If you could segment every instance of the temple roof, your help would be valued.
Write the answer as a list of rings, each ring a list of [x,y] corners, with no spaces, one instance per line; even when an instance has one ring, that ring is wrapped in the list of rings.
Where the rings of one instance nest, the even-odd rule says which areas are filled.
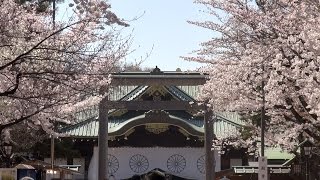
[[[83,137],[94,138],[98,136],[99,123],[97,117],[95,117],[82,122],[64,129],[63,132],[71,136],[76,137]],[[169,123],[170,120],[164,122],[156,121],[152,122],[148,121],[143,121],[146,115],[144,114],[128,119],[109,119],[108,126],[108,131],[110,136],[118,136],[123,135],[123,131],[130,130],[125,126],[134,121],[140,120],[141,125],[148,123],[146,122],[153,123],[167,123],[173,125],[178,125]],[[214,132],[217,138],[223,138],[228,136],[233,135],[238,132],[242,125],[235,122],[231,120],[226,119],[218,115],[217,120],[214,124]],[[201,119],[183,119],[173,115],[169,115],[170,119],[175,121],[173,122],[178,122],[180,127],[185,128],[183,127],[188,126],[187,130],[190,134],[198,136],[203,136],[204,132],[204,121]]]
[[[151,115],[158,115],[153,111],[136,111],[118,110],[114,109],[109,111],[108,132],[110,136],[121,136],[127,131],[134,127],[151,123],[164,123],[180,127],[185,130],[188,134],[196,136],[204,136],[204,125],[203,116],[195,115],[196,111],[191,112],[183,111],[161,111],[162,115],[161,118],[147,118]],[[114,101],[134,101],[155,100],[151,98],[160,98],[161,101],[179,101],[194,102],[200,91],[200,85],[194,85],[189,85],[178,86],[170,85],[141,85],[137,86],[127,85],[113,85],[109,91],[109,100]],[[97,107],[88,107],[88,109],[81,111],[77,114],[77,123],[62,129],[62,133],[75,137],[90,138],[94,138],[98,136],[99,123],[98,122],[98,111]],[[244,123],[236,113],[224,112],[216,114],[216,121],[214,124],[214,133],[217,138],[226,137],[239,131]],[[182,72],[166,72],[157,71],[153,72],[141,72],[119,73],[113,74],[113,77],[124,78],[132,78],[136,77],[141,78],[149,78],[155,76],[160,76],[163,78],[173,78],[177,77],[182,78],[206,78],[203,74],[195,72],[196,73]]]

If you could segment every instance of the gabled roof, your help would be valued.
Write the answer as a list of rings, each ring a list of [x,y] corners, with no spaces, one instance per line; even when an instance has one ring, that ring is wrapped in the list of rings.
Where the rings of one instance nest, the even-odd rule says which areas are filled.
[[[119,100],[124,101],[130,101],[134,99],[145,91],[148,87],[149,86],[115,86],[110,89],[109,98],[110,100],[115,101]]]
[[[110,89],[109,98],[112,101],[130,101],[134,100],[138,97],[145,93],[148,88],[150,88],[150,86],[115,86]],[[195,101],[195,97],[193,97],[195,93],[199,92],[199,86],[182,86],[178,87],[174,86],[166,86],[165,89],[171,94],[179,100],[186,101]],[[98,115],[98,108],[99,107],[95,106],[94,107],[88,108],[85,110],[78,112],[76,116],[77,116],[77,122],[81,122],[88,119],[99,116]],[[188,94],[191,92],[192,96]],[[187,91],[185,91],[181,89],[185,89]]]
[[[175,86],[166,86],[165,88],[173,95],[179,99],[179,100],[186,101],[190,101],[190,102],[195,100],[195,99],[185,92],[179,88]]]
[[[98,122],[98,113],[97,106],[86,111],[91,113],[80,112],[78,116],[79,120],[78,123],[62,129],[62,132],[74,137],[93,138],[98,136],[99,123]],[[147,112],[143,111],[139,113],[126,113],[126,110],[110,110],[109,115],[108,128],[109,136],[118,136],[123,135],[123,132],[131,128],[130,124],[137,125],[138,121],[142,125],[150,122],[144,120]],[[193,116],[193,112],[179,111],[164,111],[171,120],[165,123],[169,124],[173,122],[178,123],[178,126],[183,128],[190,134],[198,136],[203,136],[204,132],[204,126],[203,117]],[[234,135],[243,126],[243,122],[241,121],[239,116],[234,113],[217,113],[217,119],[214,125],[214,132],[218,139],[219,138],[226,137],[230,135]],[[137,100],[145,94],[151,90],[149,89],[155,86],[134,86],[127,85],[123,86],[115,86],[111,88],[109,95],[109,99],[113,101],[132,101]],[[200,91],[200,86],[196,85],[178,86],[167,85],[160,88],[170,94],[175,100],[193,102]],[[176,72],[167,74],[165,76],[181,77],[188,78],[189,76],[204,77],[204,75],[197,73],[183,73]],[[148,75],[148,73],[140,72],[138,73],[126,73],[114,74],[114,76],[129,77],[131,78],[136,76],[140,78],[144,75]],[[163,76],[163,74],[159,74],[150,74],[153,76]],[[121,115],[115,116],[116,112],[120,112]],[[152,123],[162,123],[156,121]],[[171,125],[177,125],[176,123]]]

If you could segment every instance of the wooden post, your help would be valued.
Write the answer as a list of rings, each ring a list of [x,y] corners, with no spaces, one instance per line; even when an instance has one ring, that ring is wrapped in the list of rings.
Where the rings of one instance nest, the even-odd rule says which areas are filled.
[[[107,167],[108,161],[107,157],[108,149],[108,110],[106,104],[107,100],[108,101],[107,97],[106,97],[100,101],[99,106],[99,127],[98,142],[98,146],[99,154],[98,152],[99,157],[98,166],[98,180],[106,180],[108,176],[108,172]]]
[[[55,152],[54,154],[55,146],[54,148],[55,144],[54,136],[52,133],[51,138],[51,145],[50,143],[51,149],[51,169],[53,173],[54,167],[54,159],[56,158],[54,156]]]
[[[214,150],[212,150],[213,140],[214,136],[213,125],[213,114],[212,110],[207,107],[205,103],[205,114],[204,118],[205,124],[204,122],[205,134],[205,168],[206,166],[205,172],[206,180],[215,180],[215,165]]]
[[[64,170],[61,170],[60,173],[60,178],[61,180],[65,180],[65,174]]]

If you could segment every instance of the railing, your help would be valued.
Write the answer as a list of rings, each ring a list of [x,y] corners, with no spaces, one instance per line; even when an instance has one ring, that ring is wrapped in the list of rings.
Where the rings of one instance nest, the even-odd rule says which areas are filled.
[[[258,170],[258,166],[233,166],[232,168],[236,174],[253,174],[258,173],[259,169]],[[291,172],[291,167],[289,166],[273,165],[269,165],[268,168],[270,173],[273,174],[287,174]]]
[[[80,165],[60,165],[58,166],[64,168],[69,169],[75,171],[79,171],[79,168],[82,166]]]

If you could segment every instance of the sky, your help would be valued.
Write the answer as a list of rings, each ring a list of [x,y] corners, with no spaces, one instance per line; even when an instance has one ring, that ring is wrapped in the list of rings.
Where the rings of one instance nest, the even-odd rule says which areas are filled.
[[[187,23],[187,20],[205,20],[209,18],[207,14],[201,11],[205,10],[205,6],[194,4],[192,0],[111,0],[110,2],[113,10],[119,17],[129,21],[139,16],[138,20],[131,21],[128,30],[134,37],[132,47],[136,51],[127,57],[127,61],[135,61],[139,62],[142,59],[146,59],[142,62],[142,66],[147,67],[155,67],[156,65],[162,70],[176,70],[176,68],[180,68],[183,70],[192,70],[203,65],[198,63],[185,61],[179,56],[189,56],[192,51],[200,48],[199,44],[213,37],[213,32],[209,30]],[[151,54],[149,56],[145,55],[149,53]]]
[[[133,35],[133,42],[131,46],[133,53],[129,54],[126,58],[127,63],[133,62],[134,63],[142,61],[141,67],[153,67],[157,66],[164,71],[174,71],[178,68],[184,70],[194,70],[204,64],[202,64],[183,60],[180,56],[191,56],[191,52],[200,48],[199,44],[212,38],[214,34],[212,31],[189,24],[186,20],[190,20],[194,21],[199,20],[201,21],[211,19],[208,15],[201,11],[205,10],[205,6],[194,4],[192,0],[108,0],[111,3],[112,11],[116,13],[118,17],[129,21],[130,27],[126,28],[123,31],[124,35],[129,34]]]

